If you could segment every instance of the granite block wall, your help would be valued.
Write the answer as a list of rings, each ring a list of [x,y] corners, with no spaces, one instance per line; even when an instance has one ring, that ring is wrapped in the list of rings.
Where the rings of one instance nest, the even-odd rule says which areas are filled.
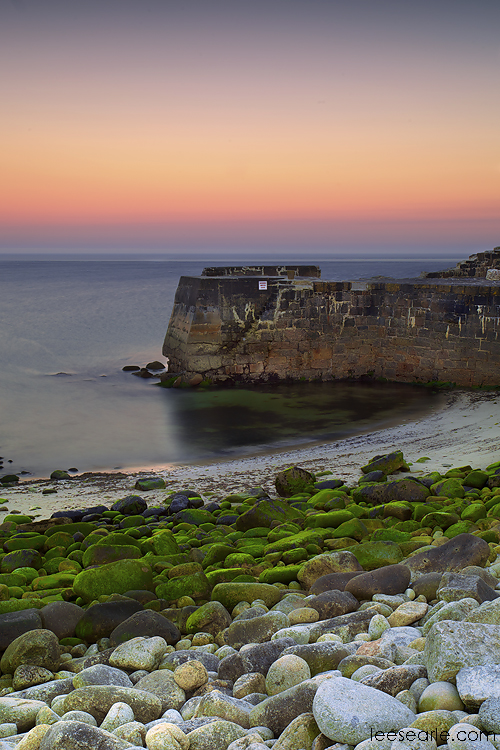
[[[433,279],[386,282],[340,282],[324,281],[313,278],[292,278],[260,276],[181,277],[163,351],[170,360],[170,370],[191,376],[197,372],[218,382],[230,378],[244,380],[312,379],[329,380],[370,376],[405,382],[451,381],[463,386],[500,385],[500,283],[463,279]]]

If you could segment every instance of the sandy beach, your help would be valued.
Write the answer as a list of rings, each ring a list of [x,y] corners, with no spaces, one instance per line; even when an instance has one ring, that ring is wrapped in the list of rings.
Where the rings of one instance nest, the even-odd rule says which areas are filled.
[[[444,408],[419,420],[335,442],[234,460],[209,463],[148,468],[129,473],[93,473],[78,475],[68,480],[23,480],[15,487],[0,489],[0,524],[8,513],[15,511],[40,519],[49,517],[55,511],[95,506],[99,504],[110,506],[118,499],[128,494],[141,494],[149,505],[157,505],[165,496],[165,489],[140,493],[133,488],[138,477],[156,475],[165,479],[168,492],[184,489],[196,489],[204,496],[219,499],[232,492],[259,486],[275,495],[274,478],[277,472],[294,464],[315,472],[329,470],[349,484],[355,483],[360,475],[360,467],[375,455],[399,449],[412,466],[412,474],[417,476],[433,471],[445,472],[451,466],[470,465],[474,468],[483,468],[500,459],[500,394],[492,392],[451,391]],[[56,493],[42,494],[46,489],[55,489]],[[418,459],[425,457],[430,460],[416,464]]]

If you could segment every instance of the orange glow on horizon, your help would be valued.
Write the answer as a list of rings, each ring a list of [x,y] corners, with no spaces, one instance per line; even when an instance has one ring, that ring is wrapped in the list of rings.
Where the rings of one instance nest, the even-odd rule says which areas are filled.
[[[427,0],[415,7],[379,0],[376,12],[359,0],[347,4],[331,0],[257,2],[250,14],[237,4],[215,0],[208,6],[190,1],[165,11],[156,1],[122,2],[123,16],[107,15],[106,4],[89,3],[72,10],[53,0],[43,4],[25,0],[25,9],[1,10],[5,40],[0,47],[0,63],[6,72],[0,133],[0,226],[10,238],[31,239],[31,227],[144,227],[186,225],[204,228],[250,222],[271,233],[289,225],[323,223],[325,241],[334,225],[350,226],[355,235],[364,222],[407,223],[413,233],[415,222],[448,222],[451,239],[460,237],[457,221],[500,227],[500,152],[498,148],[499,103],[495,95],[498,46],[494,28],[499,9],[493,2],[479,15],[472,6],[456,8],[452,28],[446,10]]]
[[[239,149],[175,140],[175,147],[158,141],[128,144],[65,138],[64,133],[41,141],[21,139],[0,157],[0,168],[4,177],[0,185],[0,223],[34,222],[93,223],[123,221],[151,222],[175,220],[216,221],[249,218],[264,220],[274,217],[351,217],[433,217],[444,213],[449,217],[494,215],[498,208],[500,171],[488,166],[487,154],[479,152],[458,163],[453,148],[437,157],[437,144],[427,143],[424,150],[406,150],[402,145],[377,142],[377,148],[367,139],[358,147],[343,143],[341,148],[324,138],[298,153],[298,143],[249,140]]]

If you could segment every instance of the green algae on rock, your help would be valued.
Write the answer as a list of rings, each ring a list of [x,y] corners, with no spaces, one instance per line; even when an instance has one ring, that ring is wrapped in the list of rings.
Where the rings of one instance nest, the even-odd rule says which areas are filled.
[[[125,559],[103,565],[97,568],[93,568],[81,571],[74,579],[73,588],[76,594],[86,602],[90,602],[102,596],[117,593],[121,594],[132,589],[142,589],[151,590],[153,585],[152,569],[146,564],[138,560]]]

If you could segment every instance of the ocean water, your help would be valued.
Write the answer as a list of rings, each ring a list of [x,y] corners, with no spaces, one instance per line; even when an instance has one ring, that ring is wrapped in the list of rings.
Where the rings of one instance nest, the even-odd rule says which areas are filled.
[[[196,259],[169,258],[165,260],[0,260],[0,455],[4,457],[3,473],[29,472],[33,476],[48,476],[53,469],[75,467],[81,472],[121,468],[126,469],[246,455],[265,450],[323,440],[332,440],[408,419],[441,404],[441,397],[411,386],[339,383],[282,385],[205,391],[164,389],[122,371],[122,366],[160,359],[179,276],[200,274],[204,266],[236,261],[209,256]],[[323,279],[350,280],[380,276],[408,279],[422,272],[450,267],[461,258],[397,260],[336,260],[307,257],[307,262],[321,265]],[[241,264],[257,261],[242,257]],[[266,258],[266,264],[284,259]]]

